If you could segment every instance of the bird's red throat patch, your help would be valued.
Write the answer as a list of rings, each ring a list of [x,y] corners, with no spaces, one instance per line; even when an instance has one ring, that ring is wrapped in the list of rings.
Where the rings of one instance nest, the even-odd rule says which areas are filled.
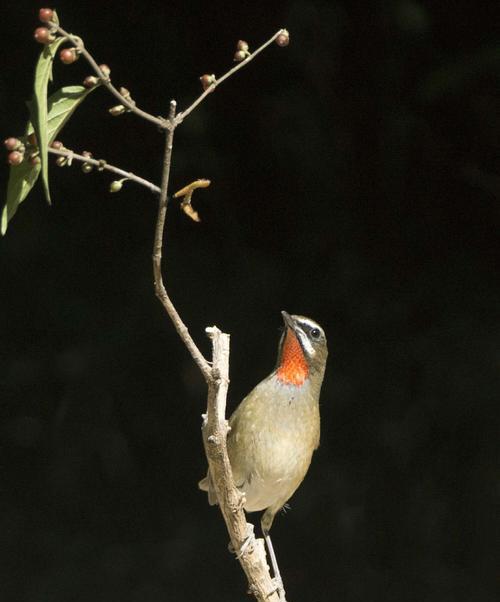
[[[283,383],[298,386],[302,385],[308,376],[309,372],[308,364],[301,346],[295,334],[291,328],[287,328],[287,331],[281,353],[281,362],[276,373],[279,380]]]

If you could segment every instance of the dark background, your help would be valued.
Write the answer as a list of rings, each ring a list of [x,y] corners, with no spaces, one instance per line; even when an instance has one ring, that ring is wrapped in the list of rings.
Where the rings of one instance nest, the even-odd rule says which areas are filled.
[[[172,204],[167,220],[165,282],[198,344],[208,353],[203,327],[214,323],[232,335],[230,409],[274,367],[282,309],[311,316],[325,327],[331,352],[322,396],[322,444],[288,514],[277,518],[272,532],[290,601],[401,602],[493,601],[498,584],[499,498],[499,282],[496,272],[500,184],[500,49],[498,3],[395,1],[363,2],[113,2],[57,3],[63,27],[82,36],[99,61],[110,64],[114,83],[128,87],[140,106],[155,114],[166,114],[171,97],[185,108],[200,91],[198,77],[204,73],[222,74],[230,67],[236,41],[242,37],[254,48],[283,26],[292,32],[288,49],[273,46],[209,97],[176,133],[171,191],[200,176],[212,179],[212,187],[194,197],[203,221],[193,224]],[[0,538],[1,600],[31,602],[153,602],[169,600],[246,600],[244,576],[226,548],[228,538],[221,517],[196,488],[206,469],[199,428],[206,397],[203,383],[152,291],[151,251],[157,204],[148,192],[130,183],[117,195],[108,194],[109,176],[53,167],[50,175],[54,205],[48,209],[37,184],[0,242]],[[163,139],[154,128],[130,115],[113,120],[105,111],[116,102],[101,89],[89,98],[60,136],[68,147],[86,151],[158,182]],[[2,5],[1,136],[22,134],[38,47],[32,39],[39,3],[13,2]],[[55,65],[55,85],[78,83],[90,72],[83,60],[71,67]],[[0,173],[4,191],[8,170],[4,163]]]

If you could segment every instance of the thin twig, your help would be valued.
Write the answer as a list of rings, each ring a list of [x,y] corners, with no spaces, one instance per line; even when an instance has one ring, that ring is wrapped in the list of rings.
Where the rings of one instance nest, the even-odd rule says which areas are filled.
[[[209,363],[204,357],[195,343],[166,291],[163,281],[161,269],[163,238],[167,207],[167,195],[172,157],[173,139],[175,128],[174,122],[176,109],[176,103],[173,99],[170,104],[169,121],[172,127],[167,130],[162,176],[161,188],[153,249],[153,266],[155,293],[167,312],[175,328],[203,375],[207,383],[211,380],[211,368]]]
[[[219,78],[213,82],[186,110],[178,113],[175,120],[175,124],[178,125],[219,85],[225,80],[242,68],[255,58],[256,56],[277,39],[279,35],[286,31],[286,30],[281,29],[268,40],[242,61]]]
[[[125,106],[129,111],[155,124],[162,129],[169,129],[171,126],[170,122],[161,117],[156,117],[138,108],[133,102],[118,91],[111,82],[109,76],[102,71],[93,57],[85,47],[82,39],[66,31],[54,22],[50,22],[50,26],[56,31],[67,38],[84,57],[91,66],[106,88],[119,100],[121,104]]]
[[[84,163],[90,164],[96,167],[100,170],[105,170],[127,178],[128,179],[137,183],[147,188],[153,193],[158,194],[162,191],[160,188],[151,182],[132,173],[133,172],[128,172],[108,163],[103,160],[99,160],[76,153],[68,149],[56,149],[49,147],[48,149],[49,153],[60,156],[66,157]]]
[[[203,375],[208,385],[207,418],[203,430],[203,437],[208,461],[218,500],[231,540],[231,544],[237,553],[237,557],[248,579],[250,591],[259,602],[286,602],[280,595],[270,575],[263,539],[254,539],[253,526],[247,523],[243,509],[243,499],[234,482],[226,444],[228,426],[225,417],[226,400],[229,381],[229,335],[223,333],[215,327],[206,330],[212,341],[212,366],[204,357],[192,338],[166,291],[162,276],[162,249],[167,207],[167,195],[172,157],[174,132],[185,116],[192,112],[208,93],[201,95],[186,111],[183,115],[176,117],[176,102],[171,100],[167,128],[160,195],[153,250],[153,267],[155,292],[165,309],[178,333]],[[227,73],[214,84],[213,88],[241,68],[278,37],[283,30],[279,30],[272,38],[246,59]]]

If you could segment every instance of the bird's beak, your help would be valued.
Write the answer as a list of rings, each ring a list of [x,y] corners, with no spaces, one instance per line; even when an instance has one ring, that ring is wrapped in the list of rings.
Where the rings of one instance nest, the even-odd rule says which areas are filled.
[[[295,322],[290,314],[288,314],[285,310],[281,312],[285,325],[289,328],[294,332],[296,331],[296,326]]]

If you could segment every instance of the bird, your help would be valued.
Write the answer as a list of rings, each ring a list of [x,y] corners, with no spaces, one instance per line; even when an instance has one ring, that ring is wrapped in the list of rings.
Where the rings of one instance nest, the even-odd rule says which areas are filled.
[[[235,484],[244,497],[244,508],[246,512],[264,511],[261,520],[261,527],[269,552],[275,579],[280,590],[284,593],[283,585],[269,533],[276,515],[285,505],[302,482],[309,468],[313,453],[320,444],[320,420],[319,401],[328,353],[326,336],[322,327],[311,319],[300,315],[291,315],[282,310],[284,328],[279,344],[276,368],[254,388],[241,402],[229,419],[229,430],[227,438],[227,449]],[[199,483],[199,489],[208,492],[208,500],[211,505],[218,503],[209,472]]]

